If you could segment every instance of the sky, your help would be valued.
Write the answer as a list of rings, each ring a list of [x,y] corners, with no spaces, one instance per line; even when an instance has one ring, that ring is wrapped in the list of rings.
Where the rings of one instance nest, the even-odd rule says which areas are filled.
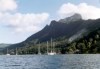
[[[12,44],[21,42],[25,40],[30,36],[34,34],[39,31],[47,25],[49,25],[52,19],[53,20],[58,20],[62,18],[68,17],[76,13],[82,14],[81,15],[84,20],[91,19],[96,19],[100,18],[100,0],[0,0],[0,43],[10,43]]]

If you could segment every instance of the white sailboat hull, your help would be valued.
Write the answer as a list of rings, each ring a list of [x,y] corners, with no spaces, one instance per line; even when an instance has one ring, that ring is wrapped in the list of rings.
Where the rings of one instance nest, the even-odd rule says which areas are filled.
[[[49,55],[56,55],[56,53],[54,52],[50,52],[52,53],[46,53]]]
[[[5,55],[9,55],[11,54],[7,54]]]

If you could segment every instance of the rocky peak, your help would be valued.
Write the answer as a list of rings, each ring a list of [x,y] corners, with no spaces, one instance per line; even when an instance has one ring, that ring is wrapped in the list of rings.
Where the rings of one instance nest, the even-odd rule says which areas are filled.
[[[57,22],[58,21],[52,20],[50,24],[50,26],[54,26]]]
[[[81,15],[76,13],[76,14],[73,15],[69,17],[62,19],[61,19],[57,22],[64,23],[68,23],[80,20],[82,19],[82,16]]]

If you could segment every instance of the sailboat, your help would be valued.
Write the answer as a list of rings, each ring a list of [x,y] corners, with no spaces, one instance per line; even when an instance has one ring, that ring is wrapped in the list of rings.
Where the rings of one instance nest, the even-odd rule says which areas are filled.
[[[39,41],[38,51],[38,55],[41,55],[40,48],[40,43]]]
[[[8,47],[7,49],[7,54],[5,55],[10,55],[8,52]]]
[[[54,44],[52,42],[52,38],[51,40],[51,50],[52,51],[48,52],[48,41],[47,44],[47,54],[50,55],[56,55],[56,52],[54,52]]]

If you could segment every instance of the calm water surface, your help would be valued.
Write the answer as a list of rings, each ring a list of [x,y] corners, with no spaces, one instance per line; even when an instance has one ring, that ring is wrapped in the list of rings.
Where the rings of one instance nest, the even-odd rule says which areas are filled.
[[[69,55],[55,55],[51,56],[45,55],[21,55],[13,56],[15,55],[9,56],[4,55],[6,56],[0,56],[0,69],[100,69],[100,55],[96,54],[96,55],[91,54],[91,55],[86,54],[84,55],[80,55],[82,54],[76,55],[73,54]]]

